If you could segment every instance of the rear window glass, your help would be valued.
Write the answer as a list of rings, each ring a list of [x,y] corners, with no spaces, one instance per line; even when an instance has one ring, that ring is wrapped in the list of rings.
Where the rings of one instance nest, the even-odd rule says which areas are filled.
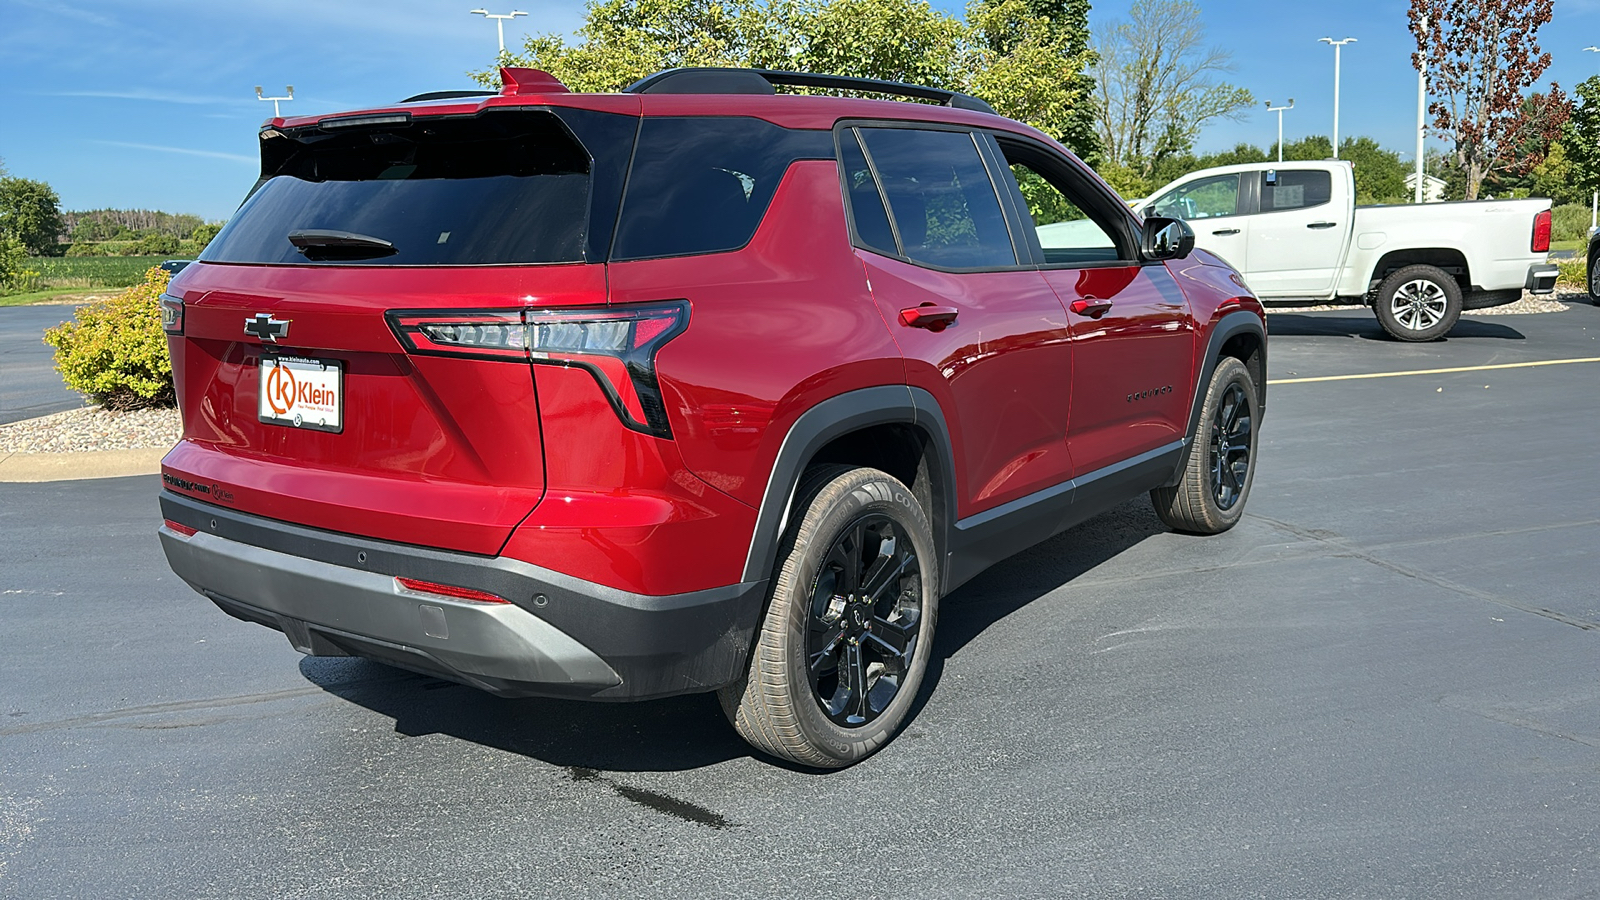
[[[1263,212],[1299,209],[1325,204],[1331,201],[1331,173],[1324,170],[1269,170],[1261,175],[1261,208]]]
[[[204,261],[275,264],[402,265],[475,265],[573,262],[584,260],[590,181],[589,155],[553,113],[534,110],[494,110],[469,118],[419,117],[408,124],[354,127],[336,131],[321,129],[263,140],[263,180],[201,257]],[[329,232],[352,235],[359,240],[327,237]]]
[[[616,261],[729,251],[743,247],[752,237],[789,165],[796,159],[834,159],[833,137],[829,131],[792,130],[750,117],[650,117],[642,122],[612,256]]]

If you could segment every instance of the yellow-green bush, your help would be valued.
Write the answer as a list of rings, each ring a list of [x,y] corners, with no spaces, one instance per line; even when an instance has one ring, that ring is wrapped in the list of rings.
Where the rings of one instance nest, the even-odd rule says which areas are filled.
[[[1560,273],[1556,284],[1563,286],[1583,289],[1587,287],[1587,269],[1586,260],[1582,258],[1556,260]]]
[[[155,406],[171,406],[174,402],[172,366],[161,321],[159,298],[171,276],[157,267],[147,270],[144,280],[113,299],[79,309],[74,320],[45,331],[44,341],[55,348],[55,365],[68,387],[88,395],[108,409],[134,409]]]

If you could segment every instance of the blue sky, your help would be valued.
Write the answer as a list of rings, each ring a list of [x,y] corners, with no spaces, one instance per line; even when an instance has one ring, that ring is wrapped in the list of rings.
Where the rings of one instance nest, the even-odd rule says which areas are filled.
[[[65,209],[152,208],[226,219],[255,178],[255,131],[272,107],[254,98],[255,84],[272,96],[293,83],[296,95],[284,113],[313,114],[392,101],[425,90],[470,87],[465,72],[489,64],[496,50],[494,24],[469,13],[474,0],[322,0],[315,2],[219,2],[212,0],[78,0],[70,4],[36,0],[0,0],[0,156],[12,175],[47,181],[57,189]],[[1409,152],[1414,145],[1415,83],[1404,22],[1405,0],[1200,0],[1211,41],[1231,51],[1237,68],[1228,78],[1266,100],[1297,102],[1284,121],[1288,138],[1330,131],[1332,114],[1332,51],[1316,38],[1357,36],[1344,53],[1340,133],[1371,135],[1387,146]],[[1582,53],[1583,46],[1600,42],[1600,0],[1557,0],[1555,21],[1541,32],[1541,44],[1555,56],[1549,76],[1568,87],[1600,70],[1600,54]],[[530,30],[570,32],[581,22],[582,0],[543,0],[522,6],[532,14],[508,26],[508,45]],[[1266,146],[1276,137],[1276,116],[1259,110],[1241,123],[1216,123],[1201,136],[1200,149],[1219,149],[1243,140]],[[1101,0],[1092,14],[1095,25],[1120,15],[1127,3]],[[936,0],[936,5],[958,12],[962,3]]]

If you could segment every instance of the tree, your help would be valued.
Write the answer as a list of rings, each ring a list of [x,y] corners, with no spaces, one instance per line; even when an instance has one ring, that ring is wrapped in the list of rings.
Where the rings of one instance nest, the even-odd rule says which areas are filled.
[[[1109,23],[1095,43],[1097,86],[1093,104],[1106,163],[1149,177],[1165,159],[1188,152],[1203,127],[1214,119],[1239,119],[1255,102],[1249,91],[1215,79],[1217,75],[1231,70],[1230,54],[1218,47],[1205,47],[1205,31],[1198,6],[1191,0],[1134,0],[1127,20]]]
[[[10,234],[24,246],[31,256],[53,255],[57,250],[58,239],[63,229],[58,195],[46,182],[12,177],[0,177],[0,233]]]
[[[1464,175],[1466,199],[1477,199],[1484,182],[1497,176],[1526,174],[1540,163],[1566,116],[1567,100],[1554,82],[1548,94],[1525,97],[1523,92],[1536,84],[1552,60],[1537,44],[1537,31],[1551,20],[1553,0],[1411,0],[1409,20],[1417,45],[1414,64],[1426,58],[1433,101],[1430,105],[1434,127],[1454,143],[1454,162]]]
[[[988,100],[1001,113],[1037,126],[1083,156],[1093,158],[1096,142],[1085,111],[1090,85],[1084,74],[1092,59],[1087,40],[1087,0],[975,0],[964,22],[931,6],[928,0],[591,0],[576,44],[546,33],[527,37],[520,52],[501,57],[496,64],[533,67],[548,71],[575,91],[615,91],[653,72],[680,66],[741,66],[798,70],[909,82],[970,93]],[[498,87],[498,70],[493,68],[471,73],[481,84]]]
[[[1566,183],[1574,189],[1573,202],[1587,202],[1595,191],[1600,191],[1600,76],[1591,76],[1576,87],[1574,92],[1579,101],[1564,125],[1558,147],[1568,168]]]

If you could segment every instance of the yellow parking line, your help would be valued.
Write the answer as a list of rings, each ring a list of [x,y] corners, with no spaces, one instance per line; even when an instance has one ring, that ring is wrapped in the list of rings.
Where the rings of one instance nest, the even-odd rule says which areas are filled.
[[[1600,363],[1600,357],[1580,358],[1535,361],[1515,363],[1388,372],[1268,380],[1268,384],[1273,385],[1383,378],[1406,376],[1440,374],[1523,368],[1582,363]]]

